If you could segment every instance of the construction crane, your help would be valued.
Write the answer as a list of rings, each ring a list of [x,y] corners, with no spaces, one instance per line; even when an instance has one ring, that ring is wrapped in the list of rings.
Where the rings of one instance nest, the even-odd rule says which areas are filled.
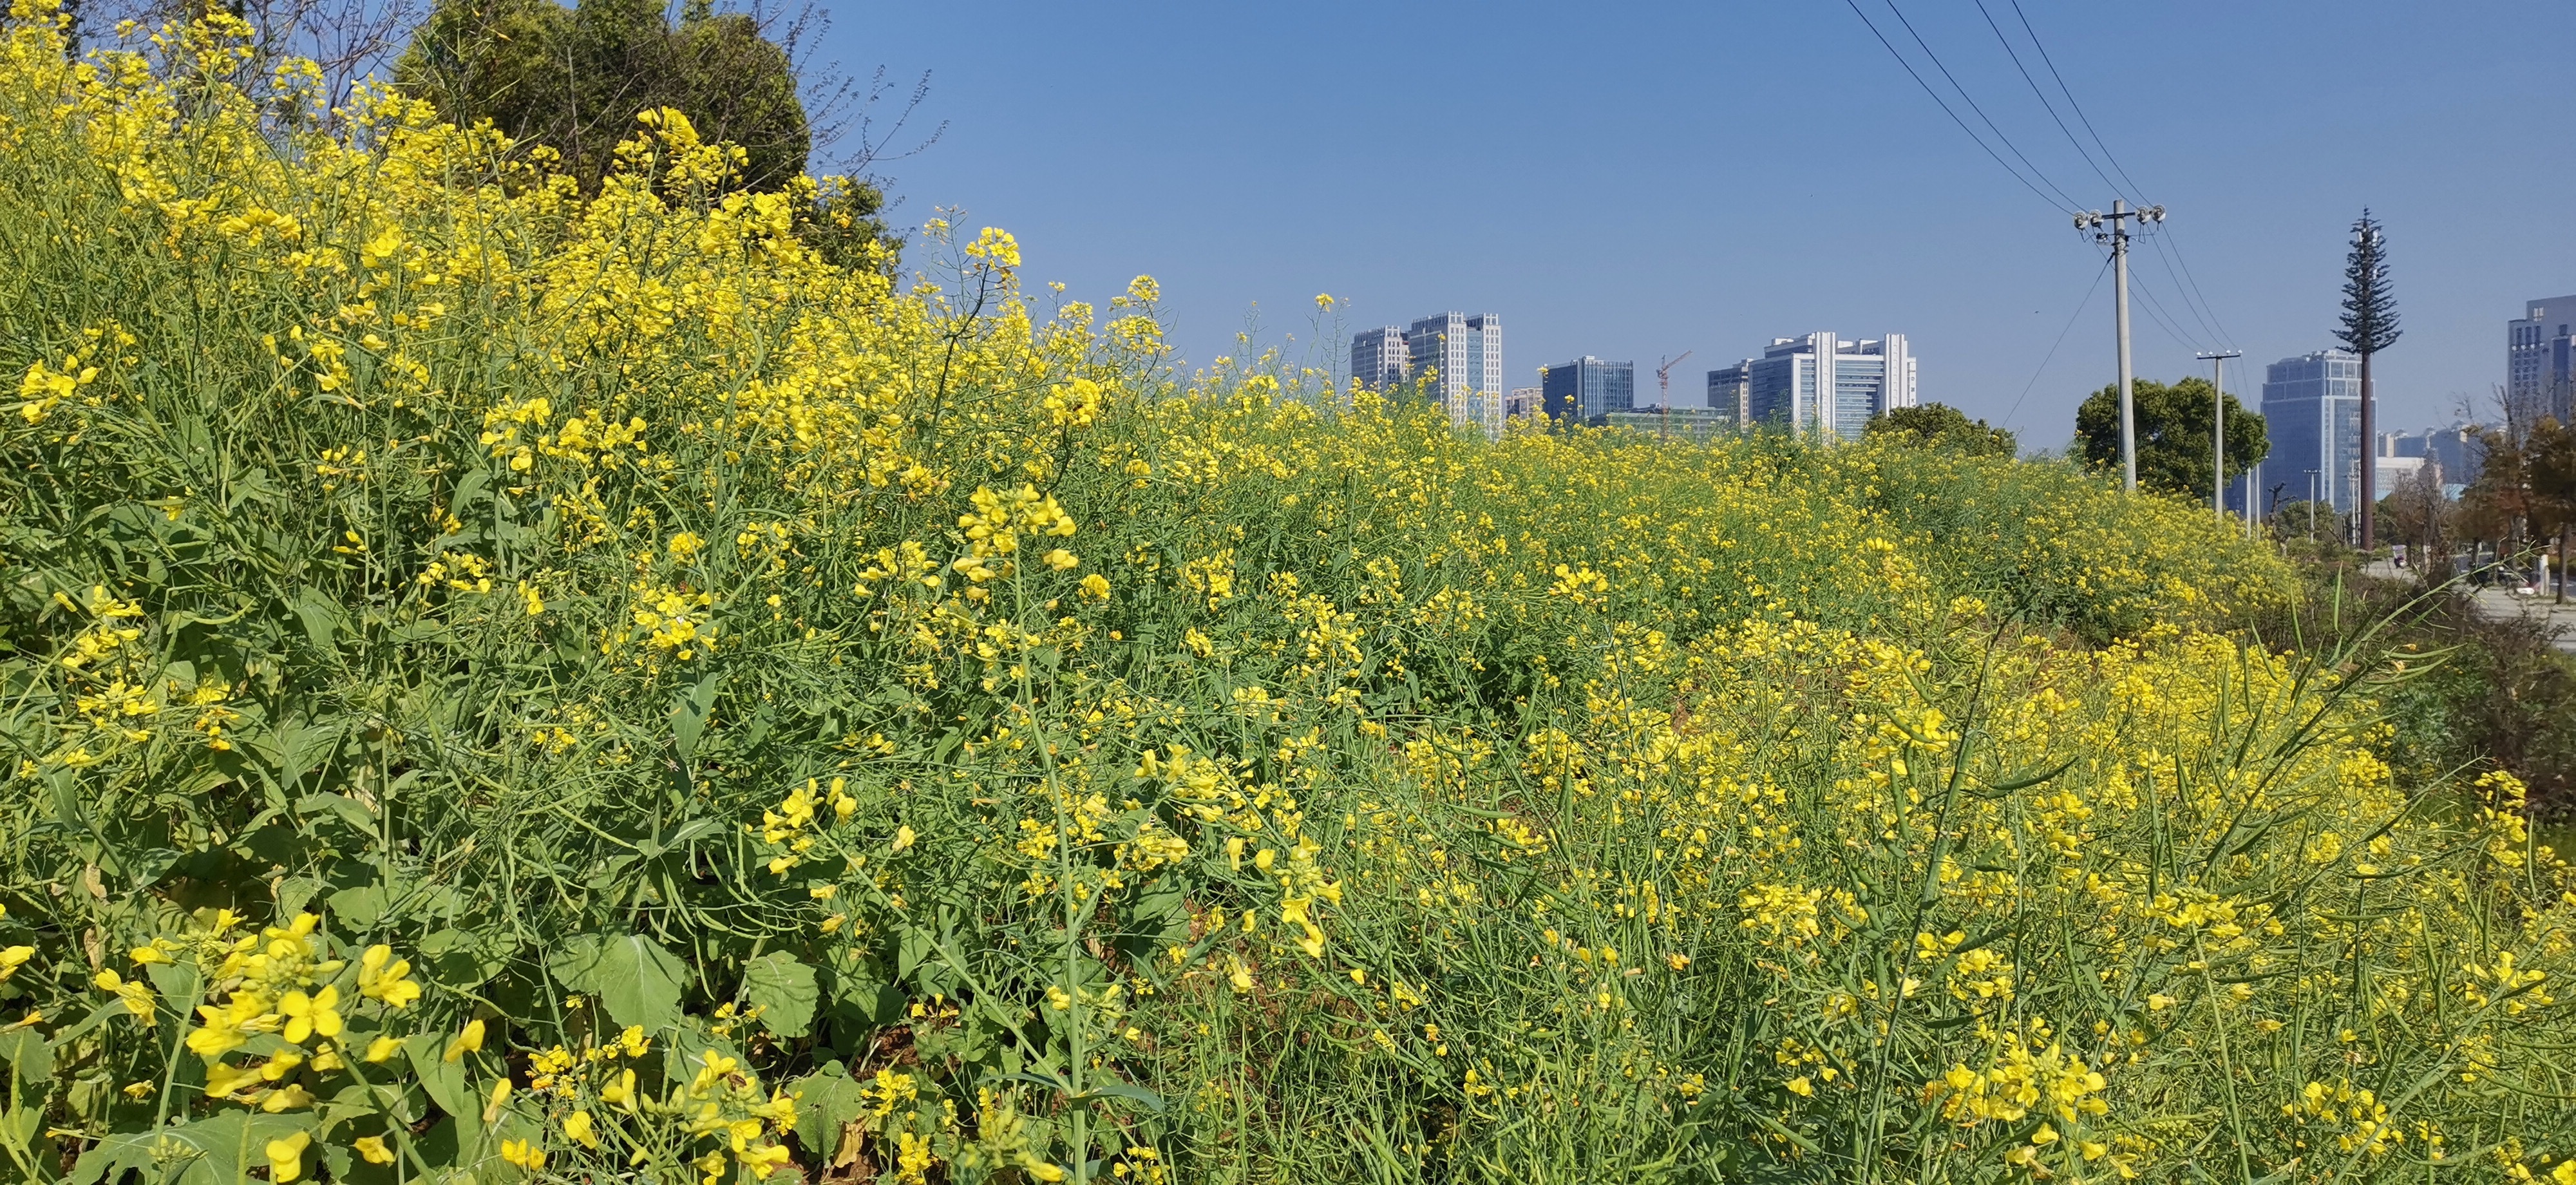
[[[1661,362],[1656,371],[1659,383],[1659,395],[1662,417],[1662,433],[1665,438],[1669,439],[1670,415],[1671,407],[1669,393],[1669,375],[1673,367],[1690,356],[1693,350],[1686,350],[1682,355],[1670,357]]]

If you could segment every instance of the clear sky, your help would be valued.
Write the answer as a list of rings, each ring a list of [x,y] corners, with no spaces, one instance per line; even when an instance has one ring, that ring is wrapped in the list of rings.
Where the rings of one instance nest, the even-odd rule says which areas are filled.
[[[1246,324],[1309,345],[1316,292],[1341,298],[1342,332],[1453,310],[1501,315],[1512,385],[1580,354],[1638,362],[1638,402],[1651,402],[1658,356],[1696,351],[1673,375],[1676,403],[1700,403],[1706,369],[1754,354],[1771,338],[1829,329],[1850,338],[1904,332],[1920,364],[1920,396],[2008,423],[2033,447],[2062,446],[2079,396],[2113,377],[2110,294],[2096,247],[1953,124],[1842,0],[1701,4],[890,4],[837,0],[826,52],[853,72],[933,73],[921,118],[950,128],[926,153],[879,165],[911,226],[947,206],[1018,235],[1031,281],[1062,280],[1076,297],[1103,300],[1140,272],[1161,280],[1176,342],[1194,365],[1228,352]],[[2242,348],[2253,366],[2229,372],[2229,389],[2251,395],[2263,361],[2330,346],[2348,226],[2366,204],[2386,223],[2405,335],[2377,365],[2384,427],[2431,425],[2503,379],[2504,324],[2527,299],[2576,293],[2576,156],[2563,131],[2576,87],[2562,4],[2301,0],[2109,4],[2020,0],[2022,14],[2135,191],[2107,185],[2054,122],[1973,0],[1898,0],[1903,17],[2037,172],[2091,209],[2118,196],[2160,202],[2197,296],[2150,243],[2134,253],[2136,372],[2168,381],[2196,371],[2195,349]],[[1984,2],[2075,136],[2092,147],[2006,0]],[[1882,0],[1859,3],[1935,88],[1949,85]],[[1987,130],[1954,91],[1959,118]]]

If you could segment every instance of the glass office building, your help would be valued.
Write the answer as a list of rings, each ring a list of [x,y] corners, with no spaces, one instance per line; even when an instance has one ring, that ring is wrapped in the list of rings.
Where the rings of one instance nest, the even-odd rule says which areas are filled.
[[[1707,371],[1706,405],[1715,415],[1727,423],[1740,427],[1751,422],[1750,407],[1750,360],[1733,366]]]
[[[2284,499],[2316,498],[2340,513],[2354,509],[2359,503],[2359,466],[2363,453],[2359,432],[2359,357],[2348,351],[2331,349],[2273,362],[2267,367],[2260,404],[2271,449],[2264,463],[2264,481],[2285,484]]]
[[[2507,398],[2510,406],[2519,414],[2534,420],[2543,415],[2556,417],[2562,423],[2576,422],[2576,337],[2571,337],[2571,328],[2576,328],[2576,296],[2527,301],[2525,317],[2508,322]]]
[[[1745,422],[1844,440],[1858,440],[1870,419],[1895,408],[1917,404],[1917,369],[1903,334],[1887,334],[1882,339],[1844,340],[1827,331],[1796,338],[1775,338],[1760,358],[1747,359],[1737,367],[1710,372],[1711,399],[1721,398],[1740,381],[1740,412]]]
[[[1401,388],[1406,381],[1410,365],[1410,352],[1403,329],[1391,326],[1362,331],[1353,338],[1350,347],[1350,380],[1354,387],[1383,392]]]
[[[1609,413],[1630,411],[1634,406],[1634,362],[1610,362],[1584,355],[1579,360],[1542,368],[1542,405],[1547,414],[1559,423],[1578,424]]]

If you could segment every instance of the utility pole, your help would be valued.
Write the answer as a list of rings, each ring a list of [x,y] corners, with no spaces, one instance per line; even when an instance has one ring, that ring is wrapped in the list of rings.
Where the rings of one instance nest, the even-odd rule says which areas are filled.
[[[1659,400],[1662,410],[1663,432],[1664,438],[1669,438],[1670,419],[1669,376],[1671,369],[1689,356],[1694,351],[1686,350],[1682,355],[1667,358],[1660,363],[1656,371],[1659,382]]]
[[[2309,497],[2308,501],[2309,513],[2308,537],[2311,542],[2315,541],[2316,529],[2316,502],[2319,495],[2319,470],[2306,470],[2306,474],[2309,480]]]
[[[2108,214],[2094,211],[2073,215],[2077,229],[2094,229],[2097,243],[2106,243],[2112,248],[2115,277],[2115,303],[2121,442],[2125,491],[2135,493],[2137,484],[2130,327],[2126,255],[2130,233],[2125,220],[2134,219],[2142,224],[2163,221],[2165,210],[2160,205],[2132,211],[2122,199],[2115,199],[2113,211]],[[2109,230],[2102,229],[2107,219]]]
[[[2225,359],[2242,357],[2242,351],[2199,352],[2195,357],[2213,362],[2214,409],[2213,414],[2213,507],[2220,523],[2224,525],[2224,454],[2225,393],[2223,382],[2223,363]],[[2252,508],[2249,498],[2247,513],[2250,524]]]

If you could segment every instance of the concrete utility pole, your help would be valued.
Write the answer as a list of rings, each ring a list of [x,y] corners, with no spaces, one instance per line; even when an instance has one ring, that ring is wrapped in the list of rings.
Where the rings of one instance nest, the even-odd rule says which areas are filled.
[[[2214,409],[2213,418],[2213,503],[2214,511],[2222,525],[2225,519],[2223,500],[2225,487],[2224,472],[2224,429],[2225,393],[2223,383],[2223,360],[2242,356],[2242,351],[2199,352],[2195,357],[2213,362]],[[2250,524],[2252,511],[2249,494],[2247,513]]]
[[[2165,211],[2160,205],[2133,211],[2117,198],[2110,214],[2094,211],[2073,215],[2077,229],[2094,229],[2096,241],[2109,244],[2113,252],[2121,442],[2125,490],[2134,494],[2137,485],[2127,270],[2126,258],[2129,233],[2125,220],[2135,219],[2142,223],[2163,221]],[[2107,219],[2109,230],[2102,229]]]

